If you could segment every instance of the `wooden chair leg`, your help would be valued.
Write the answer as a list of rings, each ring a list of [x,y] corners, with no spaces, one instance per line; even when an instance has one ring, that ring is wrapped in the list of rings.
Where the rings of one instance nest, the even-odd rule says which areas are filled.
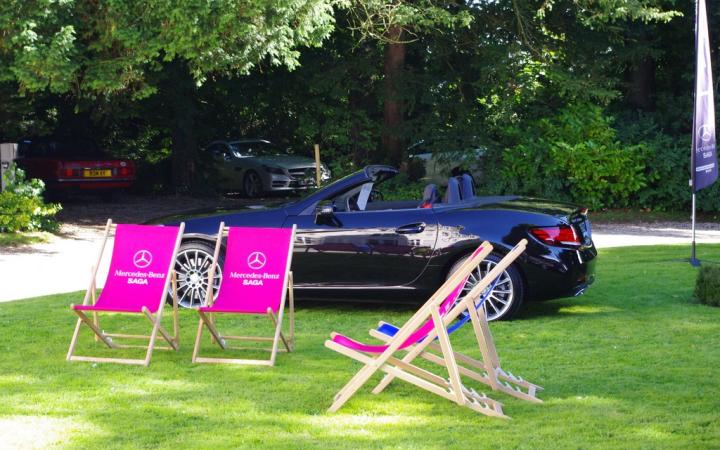
[[[81,325],[82,325],[82,319],[78,318],[74,332],[71,341],[68,352],[66,358],[69,361],[73,355],[77,342]]]
[[[454,357],[448,334],[440,314],[438,306],[434,306],[431,311],[432,316],[445,360],[447,364],[446,367],[448,371],[451,386],[454,392],[456,398],[456,402],[460,405],[464,404],[466,400],[462,390],[462,385],[456,361]]]
[[[199,353],[199,349],[204,326],[202,317],[200,318],[198,324],[194,348],[191,361],[194,363],[197,362],[197,358]]]
[[[173,309],[173,338],[176,344],[177,348],[179,348],[179,322],[178,307],[177,284],[177,274],[174,270],[172,273]]]
[[[365,382],[374,374],[378,367],[367,365],[360,369],[336,395],[332,404],[328,410],[330,412],[335,412],[346,403]]]
[[[295,339],[295,316],[294,293],[294,284],[293,273],[289,271],[288,281],[288,285],[289,293],[288,291],[289,309],[289,340],[290,346],[294,351]]]
[[[94,333],[110,348],[117,348],[110,338],[103,333],[99,328],[97,328],[91,319],[81,311],[72,309],[79,316],[81,321],[91,328]],[[71,305],[71,309],[72,307],[75,305]]]
[[[280,328],[281,326],[279,320],[275,316],[271,308],[267,308],[267,313],[271,320],[275,325],[275,331],[272,345],[270,361],[270,365],[274,366],[281,337],[281,332]],[[282,313],[282,309],[279,315],[281,321]],[[284,340],[282,337],[282,340],[287,348],[287,344]]]
[[[279,335],[279,336],[285,347],[288,352],[292,351],[291,347],[288,341],[280,330]],[[273,324],[276,328],[280,326],[278,320],[272,311],[272,310],[268,309],[268,314]]]
[[[226,349],[226,344],[224,340],[215,326],[212,320],[206,314],[199,310],[198,312],[201,318],[201,324],[203,324],[207,327],[215,341],[222,349]]]
[[[143,365],[148,366],[150,362],[154,348],[156,340],[160,325],[161,313],[162,309],[159,310],[156,318],[153,321],[148,309],[144,306],[143,311],[154,323],[150,337],[147,350],[146,356]]]
[[[468,300],[468,314],[470,314],[471,322],[482,357],[483,362],[491,387],[496,391],[499,386],[497,376],[496,367],[498,367],[493,360],[497,360],[497,354],[494,350],[494,346],[491,335],[489,335],[489,327],[483,327],[481,316],[485,314],[485,311],[479,312],[472,303],[472,300]]]
[[[144,307],[143,312],[153,326],[157,325],[158,331],[163,339],[176,351],[180,348],[179,347],[174,338],[163,328],[158,319],[154,318],[150,312]]]

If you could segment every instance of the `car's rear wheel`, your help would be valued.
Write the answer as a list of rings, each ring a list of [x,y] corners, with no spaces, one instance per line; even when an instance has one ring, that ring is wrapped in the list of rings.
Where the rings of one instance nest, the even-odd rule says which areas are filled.
[[[257,172],[251,170],[246,173],[243,179],[243,192],[246,197],[251,198],[255,198],[261,195],[263,191],[262,180]]]
[[[188,241],[181,244],[176,260],[175,269],[177,276],[178,302],[181,307],[188,308],[195,308],[205,305],[208,286],[208,275],[213,261],[214,247],[206,242],[198,241]],[[214,296],[216,294],[222,279],[222,258],[216,268],[212,284]]]
[[[488,321],[501,320],[509,320],[518,312],[523,302],[524,292],[523,280],[515,265],[509,265],[502,273],[485,301]],[[460,298],[467,294],[487,273],[495,267],[502,257],[494,253],[487,256],[471,274],[462,291]],[[463,258],[452,266],[448,273],[448,277],[458,269],[468,258]],[[481,296],[486,295],[487,289]]]

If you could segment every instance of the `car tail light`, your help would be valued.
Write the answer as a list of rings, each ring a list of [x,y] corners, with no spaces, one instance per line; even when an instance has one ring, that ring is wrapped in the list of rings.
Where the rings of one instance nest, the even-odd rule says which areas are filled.
[[[123,177],[129,177],[133,175],[134,173],[134,165],[132,162],[128,161],[121,161],[119,165],[121,166],[117,169],[117,172],[118,176]]]
[[[580,238],[573,227],[568,225],[559,225],[561,226],[534,228],[530,229],[530,233],[537,239],[546,244],[554,246],[562,245],[573,246],[580,246],[581,244]]]
[[[62,163],[58,163],[57,168],[57,176],[60,178],[70,178],[78,176],[78,171],[74,168]]]

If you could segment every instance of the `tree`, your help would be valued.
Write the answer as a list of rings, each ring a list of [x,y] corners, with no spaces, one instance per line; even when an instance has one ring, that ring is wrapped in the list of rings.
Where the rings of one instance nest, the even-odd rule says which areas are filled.
[[[383,67],[383,123],[382,148],[389,162],[396,164],[400,162],[406,140],[404,126],[406,111],[401,86],[404,82],[404,74],[407,45],[418,40],[424,33],[440,32],[457,27],[467,27],[471,19],[466,7],[461,2],[450,0],[420,0],[416,1],[400,0],[357,0],[352,3],[350,27],[358,33],[360,41],[373,40],[384,46]]]
[[[149,0],[141,3],[124,0],[95,1],[7,0],[0,3],[0,61],[3,66],[0,82],[17,83],[19,90],[26,93],[45,92],[71,95],[76,102],[76,110],[87,110],[120,95],[135,101],[158,92],[159,80],[170,78],[167,113],[174,117],[173,146],[173,173],[176,188],[187,188],[192,182],[192,165],[195,149],[193,135],[196,106],[194,102],[197,86],[213,75],[245,74],[259,64],[298,67],[299,46],[320,44],[333,30],[335,0]]]

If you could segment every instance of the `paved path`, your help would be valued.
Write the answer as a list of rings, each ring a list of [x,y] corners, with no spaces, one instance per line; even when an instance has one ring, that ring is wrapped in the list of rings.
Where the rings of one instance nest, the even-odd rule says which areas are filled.
[[[96,259],[99,245],[102,235],[102,227],[96,224],[90,225],[64,224],[61,235],[50,242],[14,249],[0,248],[0,302],[53,294],[86,290],[91,266]],[[678,244],[689,245],[691,234],[688,224],[669,223],[662,224],[614,225],[595,225],[593,231],[594,240],[598,248],[639,245]],[[720,224],[698,224],[697,243],[720,243]],[[107,253],[101,264],[99,274],[105,274],[110,262]],[[98,277],[98,285],[102,286],[105,280],[102,275]]]
[[[692,238],[690,224],[676,223],[664,223],[654,224],[649,223],[645,224],[600,224],[593,225],[593,239],[597,248],[644,245],[690,245]],[[720,224],[710,223],[700,223],[696,228],[696,243],[720,243]]]
[[[71,229],[62,228],[63,234],[50,242],[17,248],[0,248],[0,302],[87,289],[90,278],[90,266],[96,261],[103,231],[94,227]],[[105,257],[98,273],[106,274],[109,266],[109,258]],[[106,282],[103,275],[98,278],[98,283],[101,287]],[[83,300],[79,297],[78,304]],[[112,245],[111,241],[107,244]]]

